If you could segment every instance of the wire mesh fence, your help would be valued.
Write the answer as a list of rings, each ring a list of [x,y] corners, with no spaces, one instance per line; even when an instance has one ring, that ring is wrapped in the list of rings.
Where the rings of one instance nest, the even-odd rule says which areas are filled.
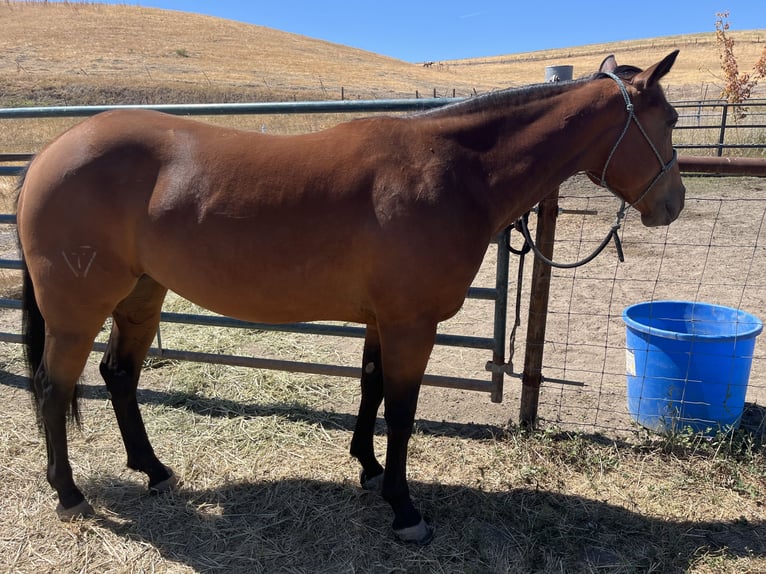
[[[637,212],[632,211],[623,228],[624,263],[619,263],[612,247],[589,265],[570,270],[554,270],[547,321],[539,415],[542,423],[570,427],[629,431],[635,428],[626,406],[626,346],[623,308],[642,301],[683,300],[712,303],[742,309],[762,318],[766,317],[766,197],[763,180],[755,178],[686,177],[687,199],[683,215],[668,228],[643,228]],[[557,261],[577,260],[599,243],[612,222],[619,203],[613,197],[603,195],[578,177],[562,185],[560,203],[561,208],[597,212],[597,215],[559,215],[554,254]],[[766,402],[766,340],[756,341],[746,401],[754,408]]]

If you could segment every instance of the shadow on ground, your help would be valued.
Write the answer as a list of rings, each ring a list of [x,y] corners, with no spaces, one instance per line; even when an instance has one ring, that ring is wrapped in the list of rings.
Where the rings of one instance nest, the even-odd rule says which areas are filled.
[[[686,572],[702,559],[766,558],[766,520],[749,520],[692,522],[668,520],[580,496],[511,485],[508,490],[488,492],[476,487],[409,481],[415,500],[436,530],[435,540],[426,548],[407,547],[394,540],[390,530],[391,510],[378,494],[361,492],[353,479],[341,483],[306,479],[222,483],[214,488],[198,490],[186,488],[158,497],[147,496],[142,481],[103,476],[81,484],[100,516],[82,523],[87,529],[104,529],[157,550],[164,558],[202,572],[551,572],[624,571]],[[295,405],[259,405],[145,389],[139,392],[139,401],[186,409],[207,416],[236,417],[282,416],[292,420],[353,429],[354,417]],[[419,421],[420,428],[431,434],[482,439],[504,433],[504,428]],[[93,399],[106,398],[104,386],[84,384],[82,396]],[[26,378],[3,372],[0,384],[25,389]],[[764,409],[753,405],[748,412],[748,423],[763,428]],[[585,439],[597,442],[608,440],[598,435],[585,435]]]
[[[188,565],[197,571],[256,572],[261,571],[362,572],[584,572],[588,571],[685,572],[702,556],[725,558],[766,556],[766,522],[677,522],[648,517],[595,500],[522,488],[492,494],[472,488],[412,482],[412,489],[419,504],[436,529],[435,540],[426,548],[406,546],[394,540],[389,528],[390,510],[377,494],[363,494],[353,485],[310,480],[296,480],[231,484],[206,491],[181,490],[163,497],[147,497],[140,486],[101,481],[86,486],[88,490],[102,493],[95,503],[109,507],[109,517],[95,519],[98,526],[154,547],[168,560]]]
[[[292,422],[319,423],[326,427],[353,432],[357,416],[350,414],[310,408],[298,403],[290,404],[245,403],[217,397],[206,397],[189,393],[172,391],[168,392],[138,387],[137,397],[140,405],[161,405],[184,409],[202,416],[232,418],[240,417],[249,418],[279,416]],[[488,439],[501,436],[506,432],[504,428],[495,425],[472,423],[457,423],[416,419],[417,432],[430,435],[478,439]],[[104,400],[109,397],[105,385],[93,384],[80,384],[78,392],[81,398],[86,399]],[[23,389],[27,389],[27,378],[0,370],[0,385]],[[377,434],[385,434],[385,422],[379,417],[376,427]]]

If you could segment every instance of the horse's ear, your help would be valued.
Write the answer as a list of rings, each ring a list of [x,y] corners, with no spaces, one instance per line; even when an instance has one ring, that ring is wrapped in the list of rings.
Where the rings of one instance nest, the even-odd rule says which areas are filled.
[[[599,68],[599,72],[613,72],[617,67],[617,63],[614,55],[608,55],[602,62]]]
[[[674,50],[661,61],[635,76],[632,81],[633,85],[640,89],[648,88],[658,83],[660,79],[669,72],[673,65],[680,50]]]

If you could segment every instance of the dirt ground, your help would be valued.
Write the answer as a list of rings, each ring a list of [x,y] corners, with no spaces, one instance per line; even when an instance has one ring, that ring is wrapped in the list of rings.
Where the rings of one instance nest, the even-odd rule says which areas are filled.
[[[766,315],[766,181],[755,178],[686,177],[687,199],[684,213],[669,228],[643,228],[636,212],[630,213],[623,227],[624,264],[619,262],[612,244],[589,265],[572,270],[554,270],[551,286],[539,414],[542,424],[603,431],[613,435],[636,430],[626,408],[625,383],[625,326],[620,315],[626,306],[644,301],[667,299],[701,301],[743,309],[763,319]],[[599,243],[613,221],[619,201],[603,195],[583,178],[575,178],[562,186],[560,206],[565,210],[598,210],[598,215],[561,214],[558,219],[554,259],[564,262],[580,260]],[[440,391],[426,390],[420,412],[431,409],[447,418],[464,419],[479,416],[498,422],[518,419],[520,379],[506,378],[503,405],[482,404],[450,391],[448,399]],[[756,344],[746,402],[762,406],[766,401],[766,344],[762,336]],[[516,336],[514,373],[523,370],[529,295],[529,277],[533,262],[529,256],[522,291],[521,323]],[[473,364],[477,375],[484,365],[478,357],[472,362],[450,350],[437,349],[432,360],[432,369],[448,372]],[[471,328],[492,323],[472,302],[445,328],[471,332]],[[509,326],[513,324],[517,258],[512,256]],[[491,283],[490,255],[480,277],[484,284]]]

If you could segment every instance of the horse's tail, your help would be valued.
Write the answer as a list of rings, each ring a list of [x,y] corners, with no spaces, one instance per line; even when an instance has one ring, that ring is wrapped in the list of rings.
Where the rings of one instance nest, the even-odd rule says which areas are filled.
[[[42,363],[45,337],[45,321],[40,311],[27,265],[22,256],[23,287],[22,294],[22,342],[29,374],[29,389],[32,395],[33,403],[37,416],[38,424],[42,423],[40,409],[42,390],[35,379]]]
[[[40,310],[37,300],[34,286],[24,254],[20,236],[17,235],[20,254],[23,278],[22,293],[22,342],[29,374],[29,389],[32,395],[33,403],[37,417],[38,424],[43,425],[40,411],[43,389],[37,378],[43,361],[46,326],[45,320]],[[78,424],[80,423],[80,415],[78,404],[76,387],[72,401],[70,413],[72,419]],[[17,191],[19,195],[24,185],[27,170],[25,169],[18,181]]]

